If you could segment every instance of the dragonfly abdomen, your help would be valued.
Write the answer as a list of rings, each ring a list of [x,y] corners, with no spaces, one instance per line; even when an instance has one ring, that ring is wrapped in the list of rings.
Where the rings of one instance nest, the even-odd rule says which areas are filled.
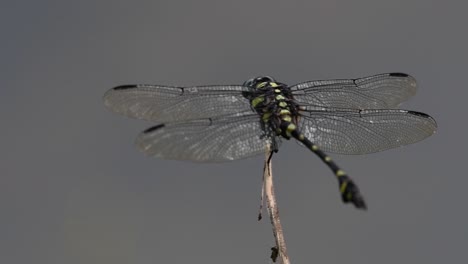
[[[349,176],[333,161],[331,157],[321,150],[318,145],[315,144],[302,134],[299,129],[296,125],[291,122],[283,121],[280,126],[282,132],[283,138],[285,134],[287,138],[293,137],[299,141],[305,146],[319,157],[333,172],[337,179],[339,184],[339,188],[343,202],[347,203],[350,202],[354,204],[358,208],[362,209],[366,209],[366,205],[364,200],[357,186]]]

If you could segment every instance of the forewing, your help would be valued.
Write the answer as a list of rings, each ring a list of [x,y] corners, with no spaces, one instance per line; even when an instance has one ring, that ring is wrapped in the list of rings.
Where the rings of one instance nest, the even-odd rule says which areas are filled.
[[[437,125],[434,119],[426,114],[412,111],[402,110],[352,110],[326,109],[328,110],[306,111],[302,112],[299,121],[299,127],[307,138],[319,146],[325,151],[344,154],[363,154],[376,152],[414,143],[432,135],[436,131]]]
[[[320,107],[349,108],[354,109],[386,109],[395,108],[410,97],[416,93],[417,87],[416,80],[412,77],[403,73],[387,73],[356,79],[343,79],[333,80],[311,81],[297,84],[291,87],[294,98],[300,105],[305,104],[314,105]]]
[[[219,85],[213,86],[181,87],[176,87],[153,85],[126,85],[116,87],[106,92],[104,96],[104,102],[107,107],[114,112],[133,118],[142,119],[150,121],[165,122],[171,122],[195,119],[199,119],[241,112],[250,109],[249,101],[241,94],[249,89],[239,85]]]
[[[262,129],[259,116],[251,112],[247,112],[243,114],[204,119],[193,120],[185,122],[163,124],[148,129],[139,135],[136,142],[140,149],[148,155],[160,158],[179,160],[187,160],[199,162],[218,162],[227,161],[245,158],[265,152],[266,145],[271,143],[271,137],[267,137]]]

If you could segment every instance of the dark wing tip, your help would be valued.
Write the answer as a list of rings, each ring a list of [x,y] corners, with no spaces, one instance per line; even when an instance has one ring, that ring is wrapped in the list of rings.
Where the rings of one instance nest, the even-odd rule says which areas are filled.
[[[164,124],[161,124],[154,126],[147,129],[143,131],[144,134],[149,133],[161,128],[162,128],[166,125]]]
[[[397,72],[393,72],[395,73],[389,73],[389,76],[394,77],[409,77],[409,75],[405,73]]]
[[[425,118],[433,120],[435,124],[435,119],[431,116],[425,113],[420,112],[416,111],[408,111],[408,114],[415,115]]]
[[[407,113],[413,115],[421,117],[427,119],[434,127],[434,132],[437,127],[438,126],[436,120],[431,116],[427,114],[421,112],[415,111],[407,111]]]
[[[103,98],[104,104],[108,107],[112,109],[114,106],[112,105],[116,103],[112,100],[115,95],[114,91],[119,91],[133,89],[138,87],[139,86],[132,84],[134,85],[123,85],[117,86],[108,90],[104,95]]]
[[[420,112],[416,111],[408,111],[408,114],[416,115],[424,118],[428,118],[433,119],[430,115]]]
[[[121,86],[114,87],[113,90],[125,90],[130,89],[137,88],[137,85],[119,85]]]

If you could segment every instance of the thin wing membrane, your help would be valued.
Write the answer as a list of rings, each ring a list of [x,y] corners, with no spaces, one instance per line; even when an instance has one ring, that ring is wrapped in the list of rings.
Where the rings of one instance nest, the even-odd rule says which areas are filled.
[[[193,120],[185,122],[164,124],[153,127],[141,133],[137,138],[136,143],[142,151],[148,155],[160,158],[179,160],[187,160],[199,162],[218,162],[227,161],[245,158],[265,152],[266,145],[271,143],[271,138],[264,135],[258,115],[248,112],[235,116],[230,115],[221,117]]]
[[[416,79],[404,73],[387,73],[356,79],[343,79],[331,80],[311,81],[297,84],[291,87],[294,98],[299,104],[308,104],[320,107],[351,108],[352,109],[389,109],[398,107],[404,101],[415,94],[417,89]]]
[[[305,136],[320,147],[325,151],[343,154],[364,154],[377,152],[417,142],[433,134],[437,130],[437,125],[434,119],[426,114],[418,112],[397,109],[393,110],[386,109],[380,110],[367,110],[329,109],[327,110],[314,110],[302,112],[299,122],[299,127]]]
[[[112,111],[129,117],[151,121],[164,122],[173,122],[196,119],[206,118],[241,112],[251,108],[249,102],[241,93],[249,89],[239,85],[223,85],[207,86],[185,87],[177,87],[153,85],[126,85],[116,87],[106,92],[104,96],[104,103]]]

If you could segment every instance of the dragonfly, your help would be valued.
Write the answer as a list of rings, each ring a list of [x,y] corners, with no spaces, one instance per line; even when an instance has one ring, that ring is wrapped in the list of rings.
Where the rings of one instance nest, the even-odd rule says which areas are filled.
[[[327,153],[350,154],[368,154],[415,143],[428,137],[435,133],[437,126],[435,119],[427,114],[415,111],[399,109],[399,105],[415,94],[417,90],[416,78],[404,73],[385,73],[362,78],[308,81],[289,86],[268,76],[261,76],[247,80],[241,85],[215,85],[182,87],[146,84],[121,85],[107,91],[104,96],[104,103],[107,108],[116,113],[129,117],[154,122],[155,125],[141,132],[136,139],[136,144],[145,154],[159,158],[200,162],[222,162],[246,158],[264,153],[267,148],[272,148],[272,153],[278,151],[282,141],[293,138],[320,158],[331,170],[337,180],[342,201],[353,205],[359,209],[367,209],[365,201],[358,187],[348,174],[337,165]]]

